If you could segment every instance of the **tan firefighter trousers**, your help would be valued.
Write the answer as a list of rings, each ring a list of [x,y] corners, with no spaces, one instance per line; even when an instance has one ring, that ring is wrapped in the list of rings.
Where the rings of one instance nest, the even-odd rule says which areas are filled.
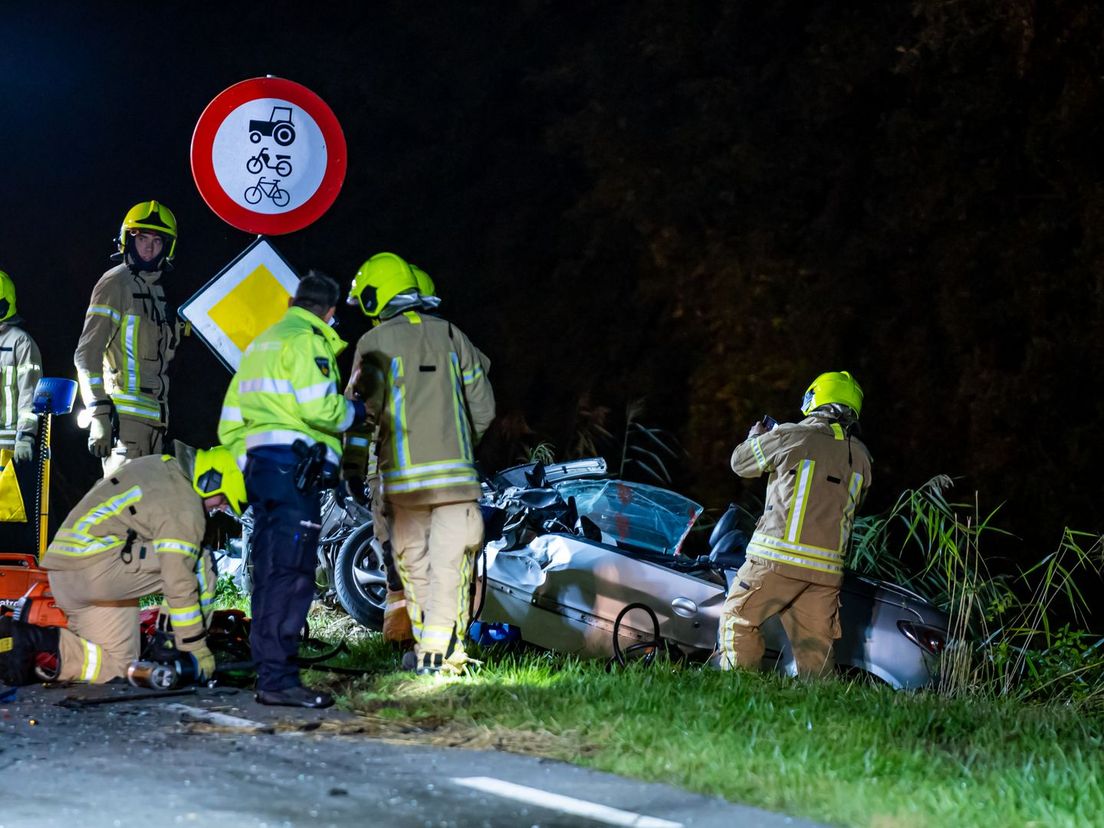
[[[49,574],[50,585],[57,604],[68,615],[69,629],[61,629],[59,638],[60,668],[58,679],[103,684],[117,677],[123,677],[130,662],[139,658],[141,647],[138,599],[162,589],[159,558],[154,553],[140,559],[138,549],[134,549],[130,564],[125,564],[118,551],[99,554],[88,567],[76,570],[52,570]]]
[[[388,502],[393,553],[403,584],[415,642],[415,652],[420,660],[423,653],[439,653],[445,656],[462,651],[469,621],[469,592],[475,555],[481,545],[483,536],[483,519],[477,502],[469,501],[427,506],[402,506]]]
[[[720,636],[721,669],[743,668],[759,670],[765,649],[760,626],[771,616],[779,614],[791,646],[799,675],[809,677],[829,674],[834,667],[833,642],[840,637],[839,614],[839,587],[816,584],[783,574],[769,564],[749,558],[738,572],[722,609]]]
[[[166,429],[164,425],[153,421],[120,417],[118,438],[113,449],[102,461],[105,478],[109,476],[124,463],[138,457],[161,453]]]

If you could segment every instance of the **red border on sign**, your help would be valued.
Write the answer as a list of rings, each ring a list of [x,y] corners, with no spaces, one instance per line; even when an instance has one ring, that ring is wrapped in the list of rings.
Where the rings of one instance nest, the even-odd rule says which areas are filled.
[[[190,154],[193,177],[203,199],[218,216],[231,225],[246,232],[267,235],[281,235],[301,229],[316,221],[333,203],[344,181],[347,158],[346,142],[338,121],[331,109],[319,96],[302,85],[286,79],[266,77],[242,81],[226,89],[211,101],[200,116],[193,134]],[[213,160],[213,143],[219,128],[228,115],[244,103],[259,98],[277,98],[289,101],[306,111],[319,127],[326,145],[327,165],[322,181],[314,194],[302,205],[285,213],[267,214],[252,211],[238,204],[223,190],[215,174]]]

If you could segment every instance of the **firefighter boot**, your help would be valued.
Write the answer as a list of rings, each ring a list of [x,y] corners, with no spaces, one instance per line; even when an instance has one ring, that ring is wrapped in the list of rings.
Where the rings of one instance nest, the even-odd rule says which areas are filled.
[[[11,686],[21,686],[33,683],[41,678],[35,673],[36,662],[41,654],[56,660],[59,650],[59,629],[54,627],[41,627],[12,620],[9,616],[0,617],[0,681]]]

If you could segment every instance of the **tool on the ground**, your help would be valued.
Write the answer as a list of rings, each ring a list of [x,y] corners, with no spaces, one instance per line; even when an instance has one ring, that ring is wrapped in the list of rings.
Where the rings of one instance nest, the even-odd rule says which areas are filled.
[[[162,662],[138,660],[131,662],[127,669],[127,678],[132,686],[165,691],[196,682],[195,664],[193,658],[168,662]]]
[[[126,702],[156,699],[160,700],[172,696],[193,695],[197,692],[195,687],[190,687],[173,690],[160,691],[96,698],[83,698],[68,696],[56,705],[70,709],[82,709],[87,707]]]

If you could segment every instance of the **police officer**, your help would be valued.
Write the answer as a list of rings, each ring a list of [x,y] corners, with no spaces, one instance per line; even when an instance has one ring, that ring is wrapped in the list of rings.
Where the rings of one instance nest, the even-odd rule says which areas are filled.
[[[167,312],[164,291],[160,281],[163,272],[171,267],[177,238],[177,223],[171,211],[155,200],[134,205],[127,213],[120,228],[116,258],[122,263],[106,272],[95,285],[74,359],[83,400],[91,415],[88,444],[89,452],[103,461],[105,477],[126,460],[160,452],[168,422],[168,370],[179,341],[180,325]]]
[[[297,661],[299,639],[314,592],[320,513],[319,492],[328,479],[336,481],[342,453],[341,433],[365,419],[364,404],[346,399],[339,390],[337,355],[347,346],[331,327],[340,293],[337,282],[314,270],[302,279],[283,319],[255,338],[246,351],[226,394],[218,438],[238,455],[245,454],[245,483],[253,513],[254,591],[252,595],[251,649],[257,668],[257,701],[266,704],[320,708],[333,704],[330,695],[301,686]],[[317,473],[307,474],[313,464]]]
[[[379,427],[379,463],[384,508],[388,516],[395,561],[401,577],[415,641],[415,669],[422,674],[463,671],[467,658],[463,644],[468,622],[468,589],[474,555],[483,538],[482,518],[477,502],[481,489],[474,461],[474,447],[495,416],[494,397],[481,355],[462,332],[446,320],[424,313],[416,276],[407,262],[393,253],[379,253],[364,263],[355,276],[350,297],[375,324],[358,342],[350,390],[362,395]]]
[[[210,553],[201,547],[208,513],[229,508],[239,515],[245,498],[244,482],[231,453],[221,446],[199,451],[177,442],[177,456],[151,455],[130,461],[97,483],[69,514],[41,559],[41,565],[49,571],[50,588],[58,605],[68,616],[68,628],[42,627],[0,618],[0,680],[16,686],[42,679],[103,683],[125,676],[127,666],[140,655],[139,598],[161,592],[173,630],[175,649],[192,659],[198,678],[213,676],[216,661],[206,643],[206,624],[215,598],[216,584]]]
[[[864,395],[859,385],[848,372],[828,372],[816,378],[805,393],[801,408],[805,420],[769,428],[765,422],[756,423],[732,454],[732,471],[747,479],[769,474],[764,512],[748,545],[746,562],[738,572],[723,607],[720,632],[721,668],[758,668],[765,651],[760,626],[769,617],[779,613],[793,652],[799,676],[818,676],[830,671],[834,665],[832,646],[840,634],[838,613],[840,586],[855,513],[871,483],[871,459],[865,446],[855,435]]]

